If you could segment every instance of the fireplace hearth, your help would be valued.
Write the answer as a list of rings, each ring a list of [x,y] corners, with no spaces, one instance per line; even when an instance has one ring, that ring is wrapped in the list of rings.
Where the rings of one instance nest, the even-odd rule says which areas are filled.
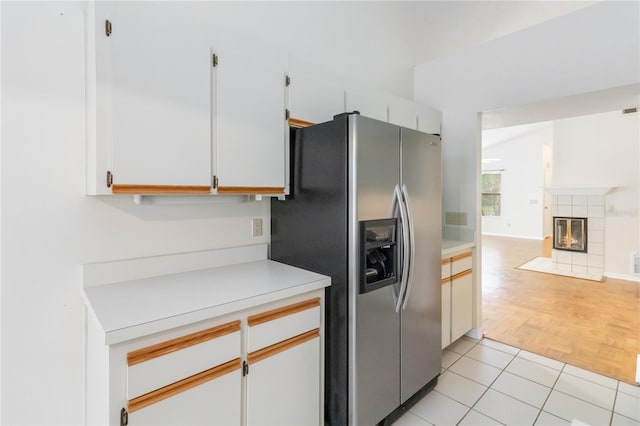
[[[587,253],[587,218],[571,217],[554,217],[553,220],[554,225],[553,232],[553,249]]]

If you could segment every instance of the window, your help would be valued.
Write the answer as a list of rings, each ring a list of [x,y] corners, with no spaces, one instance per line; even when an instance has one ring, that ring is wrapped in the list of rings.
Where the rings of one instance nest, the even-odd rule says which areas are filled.
[[[482,173],[482,216],[501,216],[501,173]]]

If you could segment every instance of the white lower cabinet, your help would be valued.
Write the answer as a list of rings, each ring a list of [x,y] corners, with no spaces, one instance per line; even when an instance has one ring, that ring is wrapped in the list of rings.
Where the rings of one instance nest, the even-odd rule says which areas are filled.
[[[320,298],[313,298],[250,316],[248,320],[247,359],[249,367],[247,385],[247,425],[318,425],[321,420],[321,390],[320,325],[321,319]]]
[[[442,348],[444,348],[468,332],[473,328],[473,271],[472,267],[473,255],[471,251],[466,251],[455,255],[442,258]]]
[[[251,362],[247,392],[247,425],[318,425],[320,417],[320,382],[319,369],[313,366],[319,366],[320,358],[320,341],[319,336],[315,335],[311,339],[259,360]],[[269,399],[263,396],[270,395]]]
[[[229,373],[155,403],[151,405],[129,413],[129,425],[172,425],[241,425],[241,377],[238,373],[239,368],[234,372]]]
[[[89,317],[89,354],[87,369],[89,388],[96,392],[87,394],[89,424],[132,425],[320,425],[323,416],[322,315],[324,290],[317,290],[246,309],[238,312],[108,346],[93,344],[98,342],[92,334],[98,325]]]

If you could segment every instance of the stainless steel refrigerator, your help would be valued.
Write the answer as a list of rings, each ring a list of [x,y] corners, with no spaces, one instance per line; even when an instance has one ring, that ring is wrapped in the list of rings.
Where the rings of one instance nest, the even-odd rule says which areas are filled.
[[[291,132],[291,194],[285,201],[271,201],[271,259],[332,276],[332,285],[326,289],[325,334],[325,423],[332,425],[367,425],[392,422],[436,384],[441,366],[441,142],[439,137],[353,114],[339,115],[331,121]]]

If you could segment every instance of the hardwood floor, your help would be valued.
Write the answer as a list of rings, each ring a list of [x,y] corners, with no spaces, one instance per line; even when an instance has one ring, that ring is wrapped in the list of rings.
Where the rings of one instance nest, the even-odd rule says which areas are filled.
[[[501,237],[482,236],[482,257],[483,327],[486,337],[555,359],[629,383],[635,383],[637,355],[640,351],[640,283],[604,277],[604,282],[598,282],[517,269],[518,266],[538,256],[550,256],[549,242]]]

